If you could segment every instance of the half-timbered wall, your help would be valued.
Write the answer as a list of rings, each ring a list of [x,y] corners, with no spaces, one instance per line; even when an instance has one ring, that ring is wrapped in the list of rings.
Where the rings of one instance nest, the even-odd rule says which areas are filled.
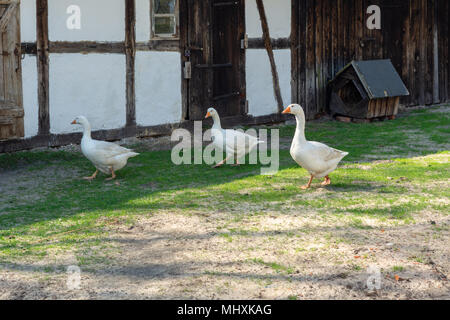
[[[269,58],[265,48],[254,48],[250,47],[246,53],[246,76],[248,108],[249,115],[258,116],[270,114],[278,112],[277,102],[273,90],[273,80]],[[264,6],[271,39],[289,38],[291,32],[291,0],[263,0]],[[291,53],[289,48],[285,49],[274,49],[274,56],[278,74],[281,94],[284,103],[290,103],[291,99]],[[260,18],[256,2],[255,0],[246,0],[246,29],[249,39],[257,39],[263,36]]]
[[[81,129],[70,124],[77,115],[85,115],[89,120],[94,130],[119,128],[126,125],[126,115],[124,106],[126,105],[125,72],[125,56],[117,54],[93,54],[85,55],[77,53],[58,54],[50,54],[49,90],[50,94],[50,133],[62,133],[75,132]]]
[[[38,124],[39,120],[38,115],[38,92],[37,88],[38,80],[36,55],[25,54],[22,64],[23,97],[24,111],[24,121],[25,137],[31,137],[38,134]],[[21,39],[22,43],[36,43],[36,1],[32,0],[22,0],[21,5]]]
[[[125,37],[125,4],[125,0],[48,0],[48,11],[49,41],[103,41],[107,42],[120,41],[124,41]],[[66,11],[71,5],[75,5],[79,6],[81,10],[82,24],[80,30],[69,30],[65,24],[69,16]]]
[[[78,131],[81,129],[70,124],[77,115],[84,115],[89,119],[94,130],[119,128],[126,125],[126,94],[125,81],[126,77],[125,58],[124,54],[96,53],[85,54],[81,53],[50,53],[49,60],[49,94],[50,116],[50,133],[65,133]],[[49,42],[62,42],[96,41],[107,42],[124,41],[125,37],[125,6],[124,0],[48,0],[48,32]],[[69,15],[65,12],[70,5],[78,5],[82,10],[82,24],[80,30],[71,30],[66,27],[66,21]]]
[[[187,0],[180,0],[180,40],[151,40],[150,0],[21,0],[21,37],[23,54],[22,69],[25,140],[0,142],[0,152],[16,150],[38,146],[66,144],[79,141],[79,128],[69,125],[72,118],[82,113],[90,118],[97,138],[114,140],[125,136],[169,134],[174,126],[190,127],[188,108],[189,94],[183,72],[186,60],[185,51]],[[277,121],[283,119],[279,112],[283,105],[298,101],[305,107],[309,120],[326,109],[327,101],[326,84],[342,67],[353,59],[367,59],[390,58],[411,93],[402,103],[407,105],[428,104],[447,101],[449,97],[449,0],[245,0],[245,33],[249,36],[245,54],[245,82],[242,92],[248,102],[248,116],[242,115],[224,121],[223,125]],[[365,25],[368,15],[365,10],[372,4],[380,5],[382,16],[382,30],[368,30]],[[82,7],[82,30],[67,30],[67,7],[74,4]]]
[[[176,123],[182,120],[181,74],[180,53],[176,52],[137,52],[136,57],[136,120],[138,125],[143,126],[150,126],[169,123]]]

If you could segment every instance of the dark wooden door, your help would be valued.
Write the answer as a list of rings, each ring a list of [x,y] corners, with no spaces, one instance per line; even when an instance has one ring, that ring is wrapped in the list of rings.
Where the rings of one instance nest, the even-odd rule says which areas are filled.
[[[187,115],[189,120],[198,120],[203,119],[209,107],[215,107],[222,117],[240,115],[245,113],[245,103],[246,99],[245,88],[245,53],[240,44],[245,35],[244,0],[233,1],[221,0],[188,0],[186,26],[188,30],[185,49],[185,54],[191,70],[188,82],[188,101],[187,106],[188,110]]]
[[[20,30],[20,12],[19,1],[14,0],[8,1],[1,1],[0,6],[0,140],[19,138],[24,136],[24,115],[22,97],[21,55]]]

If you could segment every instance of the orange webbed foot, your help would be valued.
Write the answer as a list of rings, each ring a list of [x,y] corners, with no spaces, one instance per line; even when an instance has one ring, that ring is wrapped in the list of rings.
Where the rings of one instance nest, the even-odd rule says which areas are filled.
[[[325,179],[321,184],[322,186],[326,186],[331,184],[331,179],[327,176],[326,175]]]

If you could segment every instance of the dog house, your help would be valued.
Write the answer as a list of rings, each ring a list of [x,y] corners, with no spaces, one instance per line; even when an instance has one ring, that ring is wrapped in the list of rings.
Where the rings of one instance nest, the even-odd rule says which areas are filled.
[[[356,119],[369,119],[385,117],[393,118],[398,113],[399,97],[409,95],[409,92],[392,64],[390,60],[370,60],[368,61],[353,61],[342,69],[329,84],[331,91],[330,104],[329,108],[332,116],[344,116]]]

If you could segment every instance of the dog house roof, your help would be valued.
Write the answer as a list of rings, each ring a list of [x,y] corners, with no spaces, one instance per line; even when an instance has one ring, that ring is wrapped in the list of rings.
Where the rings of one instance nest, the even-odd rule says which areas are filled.
[[[353,68],[366,91],[370,99],[390,97],[405,96],[409,95],[409,92],[389,59],[383,60],[352,61],[339,72],[336,75],[333,81],[349,68]]]

